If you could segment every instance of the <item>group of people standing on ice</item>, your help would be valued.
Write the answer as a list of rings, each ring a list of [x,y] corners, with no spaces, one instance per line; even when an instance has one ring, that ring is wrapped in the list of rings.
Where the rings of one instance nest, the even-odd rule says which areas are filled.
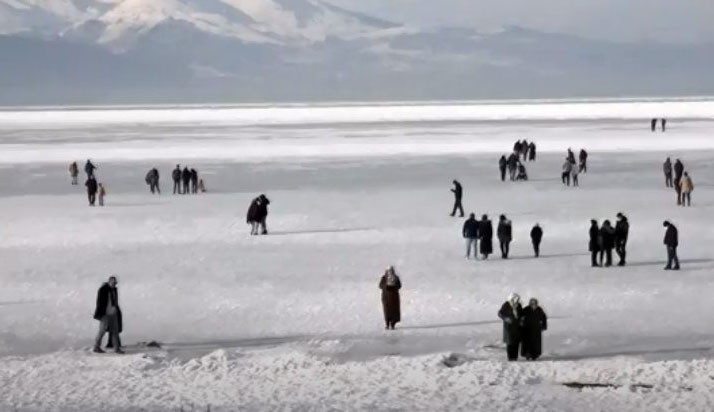
[[[193,168],[189,169],[187,165],[182,170],[180,165],[178,163],[172,172],[173,188],[173,194],[195,194],[206,191],[203,179],[199,179],[199,176],[197,170]],[[156,171],[155,176],[155,184],[152,184],[149,180],[149,175],[147,175],[147,182],[151,187],[151,192],[154,193],[154,187],[160,195],[158,188],[158,172],[156,169],[152,169],[149,173]]]
[[[691,194],[694,188],[693,182],[688,172],[684,171],[684,165],[679,158],[675,160],[674,166],[668,156],[663,164],[663,169],[665,177],[665,185],[669,188],[674,188],[677,199],[677,205],[686,206],[691,206]]]
[[[588,152],[584,149],[580,150],[577,164],[575,156],[572,150],[568,148],[565,161],[562,166],[562,170],[561,179],[563,184],[569,186],[571,185],[571,179],[573,186],[579,186],[579,182],[578,177],[580,173],[587,173],[587,166]]]
[[[97,182],[95,174],[96,167],[89,158],[85,164],[84,168],[87,178],[85,185],[87,192],[88,202],[90,207],[94,207],[98,200],[99,206],[104,206],[104,201],[106,194],[106,189],[103,183]],[[71,185],[78,185],[78,180],[79,170],[76,160],[69,165],[69,172],[71,179]]]
[[[612,254],[614,248],[619,258],[618,266],[626,266],[626,248],[629,235],[629,222],[626,216],[622,213],[618,213],[616,225],[614,228],[609,220],[605,220],[600,228],[596,219],[592,219],[589,231],[589,250],[591,253],[591,267],[609,267],[613,265]]]
[[[531,298],[527,307],[523,308],[520,302],[519,294],[511,293],[503,304],[498,312],[498,317],[503,321],[503,342],[505,343],[507,355],[509,361],[514,361],[518,360],[519,352],[519,348],[521,356],[528,360],[537,360],[540,356],[542,352],[542,335],[543,331],[547,330],[547,316],[544,310],[540,307],[537,299]]]
[[[473,250],[473,258],[477,261],[479,252],[484,260],[488,259],[489,255],[493,253],[493,224],[485,213],[480,220],[477,220],[474,213],[470,213],[469,217],[464,223],[462,229],[462,235],[466,242],[466,259],[470,259]],[[512,223],[503,213],[499,218],[498,224],[496,230],[496,234],[502,259],[508,259],[510,251],[510,245],[513,239],[513,234]],[[543,230],[537,222],[531,230],[530,235],[535,257],[539,257],[540,253],[540,246],[543,235]]]
[[[518,141],[514,144],[513,151],[508,157],[502,155],[498,162],[501,179],[501,181],[505,181],[507,170],[510,181],[524,181],[528,180],[528,177],[524,162],[536,160],[536,146],[534,142],[528,143],[525,139],[522,141]],[[523,161],[521,161],[521,156],[523,157]]]

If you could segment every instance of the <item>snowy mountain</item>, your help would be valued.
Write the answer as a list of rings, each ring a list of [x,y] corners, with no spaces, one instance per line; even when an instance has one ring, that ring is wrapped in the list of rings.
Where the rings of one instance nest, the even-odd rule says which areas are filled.
[[[444,29],[424,30],[403,26],[345,10],[322,0],[0,0],[0,52],[9,63],[0,66],[0,104],[43,102],[126,102],[349,99],[432,99],[512,97],[561,97],[587,95],[714,94],[714,81],[708,73],[714,62],[713,45],[672,45],[611,43],[512,27],[484,34],[471,29]]]

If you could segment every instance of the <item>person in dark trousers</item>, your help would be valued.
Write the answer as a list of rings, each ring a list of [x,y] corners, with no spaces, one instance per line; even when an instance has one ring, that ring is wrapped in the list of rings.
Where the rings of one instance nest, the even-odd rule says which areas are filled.
[[[674,187],[677,194],[677,205],[681,205],[681,181],[684,170],[684,166],[680,159],[676,159],[673,169],[674,171]]]
[[[691,194],[694,188],[693,182],[691,178],[688,173],[689,172],[685,172],[680,182],[681,191],[682,195],[681,204],[683,206],[691,206]]]
[[[614,232],[615,240],[615,249],[617,254],[619,258],[618,266],[626,266],[626,246],[629,234],[629,223],[627,218],[621,213],[617,213],[617,222],[615,226],[615,234]]]
[[[571,174],[573,170],[573,163],[572,163],[567,159],[566,159],[562,167],[562,172],[561,179],[563,184],[569,186],[570,186],[570,182]]]
[[[523,313],[523,309],[520,303],[520,298],[517,294],[513,293],[508,296],[507,301],[503,304],[498,313],[498,317],[503,321],[503,340],[506,345],[507,355],[509,361],[516,361],[518,358],[519,348],[521,341],[521,325]]]
[[[600,251],[599,235],[600,231],[598,224],[596,220],[592,219],[591,224],[589,231],[589,250],[591,253],[591,267],[599,267],[598,259],[598,255]]]
[[[69,173],[71,177],[71,185],[78,185],[78,166],[76,162],[77,161],[70,163],[69,169]]]
[[[530,298],[528,306],[523,309],[522,316],[522,333],[521,356],[528,360],[537,360],[540,356],[542,352],[542,333],[547,330],[547,317],[545,313],[538,303],[538,299]]]
[[[573,165],[577,164],[576,163],[574,152],[570,149],[572,148],[568,148],[567,151],[567,160]]]
[[[457,180],[452,180],[454,187],[451,191],[454,195],[454,205],[451,214],[452,218],[456,213],[458,209],[460,217],[464,217],[464,213],[463,209],[462,202],[463,191],[462,186]]]
[[[499,168],[502,182],[503,180],[504,182],[506,177],[507,161],[505,155],[502,155],[500,159],[499,160]]]
[[[658,119],[654,118],[652,119],[651,120],[651,131],[654,132],[655,132],[657,124]]]
[[[191,192],[191,193],[196,194],[198,191],[198,172],[193,168],[191,168],[190,171]]]
[[[529,161],[536,161],[536,146],[534,142],[532,142],[530,143],[529,152]]]
[[[96,196],[98,189],[98,184],[94,176],[90,176],[86,181],[85,185],[87,189],[88,200],[90,206],[95,206]]]
[[[385,324],[385,329],[390,330],[388,329],[394,330],[396,325],[401,320],[400,297],[401,282],[395,271],[394,267],[390,266],[382,277],[379,283],[379,287],[383,293],[381,297]]]
[[[92,161],[88,159],[85,164],[84,170],[87,175],[88,179],[90,177],[94,177],[94,171],[98,168],[91,162]]]
[[[181,176],[183,184],[183,194],[189,194],[190,192],[190,187],[191,173],[188,167],[184,167]]]
[[[474,260],[478,258],[478,249],[479,223],[475,218],[475,214],[471,213],[468,218],[464,223],[462,230],[462,234],[466,242],[466,259],[470,259],[471,251],[473,249]]]
[[[677,254],[678,242],[678,230],[673,224],[668,221],[664,221],[663,225],[666,229],[664,240],[663,242],[667,249],[667,264],[664,270],[679,270],[680,268],[679,262]]]
[[[93,351],[96,353],[105,353],[101,348],[101,342],[106,332],[108,332],[110,337],[111,347],[113,347],[115,352],[120,354],[124,353],[119,340],[119,335],[122,331],[122,317],[118,299],[117,280],[115,276],[111,276],[99,289],[97,293],[96,306],[94,315],[94,319],[100,322],[98,333],[95,339]]]
[[[525,138],[522,142],[521,147],[521,153],[523,157],[523,162],[527,161],[529,147],[530,147],[528,142]]]
[[[583,173],[587,173],[587,163],[588,153],[584,150],[586,149],[582,149],[579,153],[579,172]]]
[[[493,227],[491,222],[488,218],[488,216],[484,214],[481,219],[479,223],[479,227],[478,232],[480,244],[480,250],[483,260],[487,259],[489,255],[493,253]]]
[[[181,187],[182,172],[181,170],[180,165],[177,164],[175,169],[172,172],[172,178],[174,185],[173,190],[173,194],[182,194]]]
[[[497,226],[497,237],[499,241],[500,249],[503,259],[507,259],[509,253],[510,247],[510,243],[512,240],[512,226],[511,221],[507,219],[505,215],[499,215],[499,222]]]
[[[615,231],[611,224],[609,220],[605,220],[600,230],[600,265],[604,265],[606,267],[612,266],[612,251],[615,245]]]
[[[663,118],[661,120],[661,131],[664,132],[666,131],[666,127],[667,119]]]
[[[519,158],[518,153],[514,152],[508,157],[507,161],[507,165],[509,173],[509,177],[511,181],[515,181],[516,176],[519,162]]]
[[[269,199],[263,194],[259,195],[259,200],[257,212],[258,222],[260,226],[262,235],[268,235],[267,225],[268,207],[270,203]]]
[[[543,231],[537,222],[530,232],[530,237],[531,239],[535,257],[538,258],[540,253],[540,246],[542,239],[543,235]]]
[[[518,155],[520,155],[522,148],[522,142],[519,140],[514,144],[513,149],[513,153],[515,153]]]
[[[525,166],[521,163],[519,163],[518,168],[518,173],[516,177],[516,181],[527,181],[528,177],[527,172]]]
[[[150,186],[150,190],[152,194],[156,193],[160,194],[159,179],[159,172],[157,168],[152,168],[147,174],[145,178],[145,182]]]
[[[251,235],[259,235],[259,224],[260,220],[259,213],[259,207],[261,200],[260,196],[252,200],[247,213],[247,218],[246,220],[249,225],[251,225]]]
[[[665,177],[665,181],[666,187],[672,188],[673,186],[673,182],[672,177],[673,169],[671,161],[669,157],[667,157],[663,165],[663,170]]]

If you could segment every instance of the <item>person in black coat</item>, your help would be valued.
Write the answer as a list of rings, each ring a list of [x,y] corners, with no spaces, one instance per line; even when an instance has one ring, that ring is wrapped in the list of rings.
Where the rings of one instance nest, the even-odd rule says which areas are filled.
[[[145,182],[150,186],[150,192],[153,194],[157,193],[160,194],[159,179],[159,172],[156,168],[152,168],[147,174],[145,178]]]
[[[510,243],[512,240],[512,226],[511,221],[507,219],[505,215],[500,215],[499,220],[497,227],[497,237],[499,241],[500,249],[503,259],[507,259],[509,253],[510,247]]]
[[[177,164],[175,169],[172,172],[172,178],[174,185],[173,190],[173,194],[181,194],[182,192],[181,182],[182,176],[182,172],[180,167],[181,166]]]
[[[248,210],[247,215],[246,221],[251,227],[251,235],[258,235],[259,233],[258,229],[259,229],[260,218],[259,213],[259,208],[261,200],[260,196],[252,200]]]
[[[651,120],[651,131],[654,132],[655,132],[658,119],[654,118],[652,119]]]
[[[394,330],[396,323],[399,323],[401,319],[400,300],[399,290],[401,289],[401,282],[395,271],[394,267],[390,266],[380,280],[379,287],[382,291],[382,297],[381,295],[385,325],[385,329],[389,329]]]
[[[259,197],[260,200],[258,204],[257,212],[258,222],[261,228],[261,235],[268,235],[266,220],[267,222],[268,210],[268,206],[270,203],[269,199],[262,193]]]
[[[91,162],[92,161],[88,159],[85,164],[84,170],[87,175],[88,178],[93,177],[94,177],[94,171],[98,168]]]
[[[516,293],[511,293],[498,312],[498,316],[503,322],[503,340],[506,345],[508,361],[516,361],[518,358],[519,347],[521,342],[521,335],[522,315],[523,309],[520,303],[520,298]]]
[[[615,240],[615,249],[617,254],[619,258],[618,266],[626,266],[626,246],[629,234],[629,223],[627,218],[621,213],[617,213],[617,222],[615,226],[615,234],[614,232]]]
[[[466,258],[469,259],[471,253],[472,247],[473,249],[474,259],[477,259],[478,253],[478,248],[479,222],[475,218],[475,214],[471,213],[468,219],[464,223],[462,230],[462,234],[466,242]]]
[[[666,127],[667,119],[663,118],[661,120],[661,131],[664,132],[666,131]]]
[[[541,228],[537,222],[532,229],[530,235],[533,247],[534,253],[536,258],[539,257],[540,249],[540,244],[543,236],[543,232]]]
[[[191,193],[196,194],[198,191],[198,173],[193,167],[190,171],[191,192]]]
[[[547,316],[541,307],[539,307],[537,299],[531,298],[527,307],[523,309],[522,316],[522,338],[521,355],[528,360],[537,360],[540,356],[542,352],[542,332],[547,330]]]
[[[571,148],[568,148],[567,151],[567,160],[573,165],[577,164],[576,163],[575,156]]]
[[[490,254],[493,253],[493,227],[491,222],[488,218],[488,216],[484,214],[479,224],[478,234],[480,243],[480,251],[483,259],[487,259]]]
[[[587,173],[587,163],[588,153],[584,150],[586,149],[582,149],[579,153],[579,172],[583,173]]]
[[[677,194],[677,205],[681,205],[682,200],[681,187],[681,181],[684,170],[684,166],[680,159],[676,159],[673,169],[674,169],[674,187]]]
[[[100,321],[99,329],[95,341],[93,351],[96,353],[105,353],[101,348],[101,342],[105,333],[109,333],[111,345],[116,353],[123,353],[119,339],[119,335],[122,331],[122,317],[118,299],[117,280],[115,276],[111,276],[98,290],[94,315],[94,319]]]
[[[534,142],[531,142],[529,148],[529,161],[535,161],[536,159],[536,146]]]
[[[503,181],[505,181],[506,176],[507,164],[507,160],[505,156],[503,154],[499,160],[499,168],[502,182]]]
[[[588,249],[591,253],[591,266],[595,267],[599,266],[598,259],[598,255],[600,251],[599,234],[600,230],[598,224],[596,220],[592,219],[591,224],[589,231],[589,249]]]
[[[460,217],[464,217],[464,213],[462,203],[463,189],[461,184],[456,180],[452,180],[454,187],[451,191],[454,195],[454,204],[453,209],[451,214],[452,218],[456,213],[458,209]]]
[[[91,206],[95,206],[96,196],[96,194],[98,190],[98,185],[96,180],[94,176],[92,174],[87,180],[85,184],[86,188],[87,188],[87,192],[89,204]]]
[[[674,187],[672,178],[673,168],[671,161],[669,157],[668,156],[663,164],[663,170],[665,177],[665,181],[666,187]]]
[[[612,251],[615,246],[615,231],[611,224],[609,220],[605,220],[600,230],[600,235],[599,239],[600,243],[600,264],[609,267],[612,265]],[[606,260],[603,263],[603,258]]]
[[[183,188],[183,194],[188,194],[190,193],[190,189],[191,173],[188,167],[184,167],[184,168],[181,175],[182,176]]]
[[[519,156],[516,152],[514,152],[508,157],[507,161],[507,165],[509,173],[509,177],[511,181],[515,181],[517,175],[518,165],[520,163]]]
[[[680,268],[679,262],[677,254],[678,242],[678,231],[676,227],[668,221],[664,221],[663,225],[666,229],[665,235],[663,243],[664,243],[667,249],[667,255],[668,259],[666,267],[663,269],[668,270],[679,270]]]

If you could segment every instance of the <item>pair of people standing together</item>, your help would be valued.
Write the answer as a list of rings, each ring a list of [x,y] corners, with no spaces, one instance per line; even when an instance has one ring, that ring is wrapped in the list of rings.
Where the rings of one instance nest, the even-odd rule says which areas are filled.
[[[509,361],[517,361],[520,349],[521,356],[529,360],[537,360],[542,353],[542,332],[547,330],[547,317],[544,311],[539,305],[537,299],[533,298],[529,299],[529,305],[524,309],[520,303],[520,298],[518,294],[511,293],[498,312],[498,316],[503,322],[503,340],[506,345],[507,355]]]

